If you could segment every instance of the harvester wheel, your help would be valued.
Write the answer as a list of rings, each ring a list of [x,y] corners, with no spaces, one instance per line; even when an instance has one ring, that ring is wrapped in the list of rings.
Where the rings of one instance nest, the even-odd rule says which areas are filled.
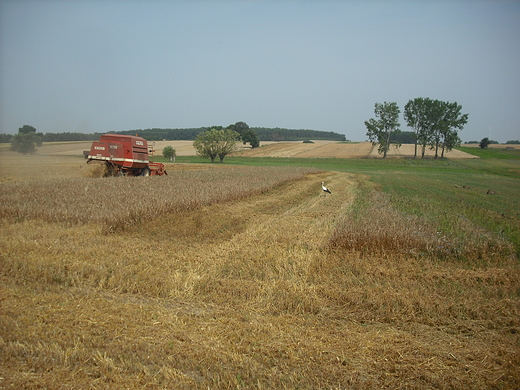
[[[144,167],[146,168],[143,168],[140,175],[143,176],[150,176],[150,169],[148,167]]]

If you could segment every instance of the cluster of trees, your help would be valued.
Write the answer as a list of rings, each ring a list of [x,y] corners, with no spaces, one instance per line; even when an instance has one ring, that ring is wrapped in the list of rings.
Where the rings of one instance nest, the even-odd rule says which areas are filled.
[[[444,153],[460,145],[461,141],[458,131],[463,129],[468,120],[468,114],[461,114],[462,107],[456,103],[447,102],[428,98],[415,98],[406,104],[404,110],[404,118],[409,126],[414,130],[415,158],[419,145],[422,149],[421,157],[424,158],[426,146],[435,151],[435,158],[437,158],[441,148],[441,157],[444,157]],[[374,111],[376,117],[364,122],[367,129],[367,135],[374,145],[379,145],[378,151],[384,158],[393,143],[398,148],[401,144],[394,135],[400,133],[399,108],[395,102],[376,103]]]
[[[238,137],[236,137],[235,142],[242,141],[244,145],[248,143],[250,144],[252,148],[256,148],[260,146],[260,141],[256,132],[252,129],[244,122],[236,122],[235,124],[231,124],[225,128],[222,126],[213,126],[203,131],[199,132],[195,138],[195,140],[200,140],[201,136],[207,135],[211,130],[229,130],[238,133]],[[232,134],[228,132],[227,134]]]
[[[235,150],[236,146],[236,142],[241,140],[244,144],[249,143],[254,148],[260,146],[260,139],[272,139],[277,141],[286,140],[330,139],[345,141],[345,136],[343,135],[331,132],[322,132],[310,130],[301,130],[273,129],[259,128],[251,128],[244,122],[238,122],[225,128],[221,126],[214,126],[210,129],[202,132],[198,134],[194,142],[194,146],[198,155],[209,158],[213,163],[218,155],[221,163],[225,156]]]
[[[253,148],[260,147],[260,138],[256,131],[260,131],[264,136],[273,129],[255,128],[251,128],[244,122],[238,122],[225,128],[221,126],[214,126],[210,129],[199,133],[196,137],[193,145],[196,150],[198,155],[209,158],[213,163],[218,155],[221,163],[224,160],[225,156],[235,150],[237,141],[242,141],[244,144],[249,143]],[[335,133],[329,132],[321,132],[310,130],[298,130],[276,129],[278,134],[275,138],[278,140],[296,139],[297,140],[313,138],[324,139],[330,139],[335,137]],[[339,140],[345,140],[345,136],[339,134]],[[316,137],[317,133],[325,133],[325,137],[323,135]],[[295,135],[288,136],[289,132],[295,132]]]
[[[242,140],[243,144],[249,143],[252,148],[256,148],[260,146],[260,140],[256,132],[252,129],[244,122],[238,122],[228,126],[227,129],[237,132]]]
[[[167,146],[164,148],[162,153],[165,158],[169,159],[170,162],[175,162],[176,154],[176,150],[171,146]]]
[[[199,134],[193,143],[194,148],[199,156],[210,158],[213,163],[218,155],[221,163],[222,163],[226,155],[232,152],[236,149],[236,144],[241,138],[240,133],[229,128],[223,129],[214,128]]]
[[[36,146],[42,146],[42,140],[40,136],[36,133],[36,129],[32,126],[28,125],[24,125],[23,127],[19,128],[18,134],[12,136],[11,141],[11,150],[21,153],[25,154],[30,153],[34,153],[36,150]]]
[[[193,143],[194,148],[199,156],[209,158],[213,163],[218,156],[221,163],[226,155],[236,150],[236,143],[240,141],[244,144],[249,143],[254,148],[259,147],[260,143],[259,139],[255,131],[250,128],[245,122],[238,122],[225,128],[221,126],[215,126],[205,131],[198,133]],[[163,148],[163,156],[173,162],[177,152],[170,146]]]
[[[491,143],[491,141],[487,136],[480,141],[479,146],[482,149],[486,149]]]

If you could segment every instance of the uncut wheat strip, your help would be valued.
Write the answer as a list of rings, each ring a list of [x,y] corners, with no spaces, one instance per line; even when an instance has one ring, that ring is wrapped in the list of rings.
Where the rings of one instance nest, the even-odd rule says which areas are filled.
[[[162,213],[191,208],[222,201],[236,199],[258,192],[267,190],[285,181],[298,179],[312,170],[300,169],[286,169],[265,167],[255,168],[247,167],[214,170],[192,171],[174,171],[170,176],[153,178],[132,177],[97,179],[73,179],[31,182],[8,183],[0,186],[0,216],[5,217],[41,219],[53,222],[66,222],[71,223],[100,222],[109,223],[113,220],[128,221],[137,221],[142,218],[149,219]]]

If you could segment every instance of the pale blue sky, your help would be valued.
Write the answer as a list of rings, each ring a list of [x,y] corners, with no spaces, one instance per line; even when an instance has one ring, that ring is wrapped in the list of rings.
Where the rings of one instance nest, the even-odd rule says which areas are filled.
[[[0,133],[16,133],[23,124],[33,125],[40,132],[103,132],[157,127],[176,128],[224,125],[244,121],[252,127],[278,127],[332,131],[344,134],[349,140],[366,140],[364,122],[373,116],[374,102],[397,102],[402,112],[408,100],[419,97],[459,102],[470,120],[460,135],[463,140],[478,140],[487,136],[502,142],[520,138],[520,1],[332,1],[267,1],[69,0],[0,0]],[[401,115],[401,130],[409,130]]]

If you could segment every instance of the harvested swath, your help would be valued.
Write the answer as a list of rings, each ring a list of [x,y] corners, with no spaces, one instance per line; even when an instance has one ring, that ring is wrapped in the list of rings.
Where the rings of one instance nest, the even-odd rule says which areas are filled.
[[[167,213],[195,208],[213,203],[239,199],[257,193],[261,193],[285,182],[297,179],[316,170],[311,168],[285,167],[232,167],[234,168],[203,170],[185,170],[173,171],[170,175],[161,177],[126,177],[98,179],[86,178],[7,183],[0,186],[0,217],[19,220],[39,219],[49,222],[62,222],[70,224],[91,223],[101,223],[111,230],[116,230]]]

